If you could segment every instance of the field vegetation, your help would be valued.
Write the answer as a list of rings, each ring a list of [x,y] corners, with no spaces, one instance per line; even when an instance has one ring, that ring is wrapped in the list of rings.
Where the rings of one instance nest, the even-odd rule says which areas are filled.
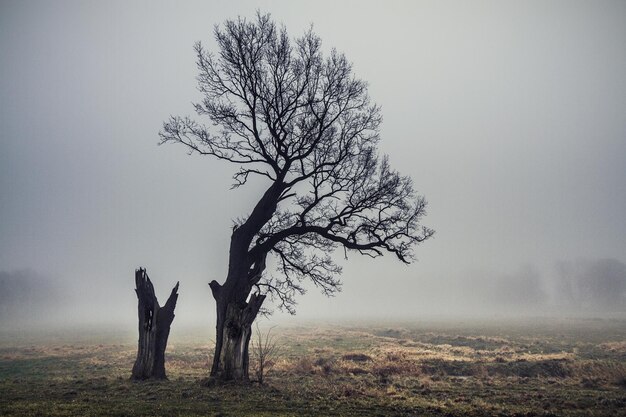
[[[207,378],[210,369],[212,346],[202,334],[181,329],[174,331],[167,352],[167,381],[131,382],[128,377],[137,351],[133,335],[99,331],[87,336],[81,332],[31,334],[3,332],[0,336],[0,415],[21,416],[480,416],[626,416],[626,321],[608,320],[538,320],[533,323],[526,322],[361,324],[284,326],[271,329],[276,347],[270,356],[264,358],[264,383],[210,384]],[[250,375],[255,375],[257,355],[253,353]]]

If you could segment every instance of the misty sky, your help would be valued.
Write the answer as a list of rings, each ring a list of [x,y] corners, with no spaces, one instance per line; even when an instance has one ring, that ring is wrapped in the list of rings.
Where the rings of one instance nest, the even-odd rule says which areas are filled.
[[[176,280],[182,281],[177,317],[211,319],[215,308],[206,283],[225,278],[228,240],[233,219],[247,214],[265,186],[259,181],[234,191],[229,190],[235,167],[206,157],[187,155],[183,146],[157,146],[159,130],[169,115],[193,115],[192,102],[199,101],[193,45],[198,39],[213,51],[212,27],[238,15],[253,17],[256,9],[271,13],[295,38],[313,24],[327,52],[333,47],[346,54],[358,76],[369,82],[371,96],[383,109],[381,152],[389,154],[392,166],[413,178],[417,189],[429,200],[429,213],[423,222],[438,232],[417,250],[419,261],[408,267],[389,257],[372,261],[354,254],[344,263],[343,292],[328,300],[312,289],[299,299],[298,316],[377,316],[412,315],[447,312],[489,276],[544,283],[561,262],[608,258],[626,263],[626,1],[480,1],[476,2],[256,1],[143,2],[109,1],[0,1],[0,9],[0,271],[32,270],[67,287],[68,315],[99,315],[103,309],[135,323],[134,268],[145,265],[163,302]],[[78,291],[87,295],[89,300],[72,307]]]

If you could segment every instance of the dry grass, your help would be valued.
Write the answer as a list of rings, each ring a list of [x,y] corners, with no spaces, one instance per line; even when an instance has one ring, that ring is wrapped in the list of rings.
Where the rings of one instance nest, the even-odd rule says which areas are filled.
[[[626,354],[626,341],[616,341],[618,342],[614,342],[600,343],[599,347],[607,350],[613,353],[617,353]]]
[[[463,327],[414,325],[392,327],[360,326],[275,329],[281,341],[281,354],[274,359],[271,373],[266,376],[267,385],[204,387],[199,383],[209,373],[211,344],[195,339],[172,340],[168,348],[166,367],[170,382],[137,384],[127,381],[135,353],[133,341],[112,339],[107,343],[70,342],[71,338],[63,341],[13,344],[6,338],[0,342],[0,415],[52,415],[64,416],[93,415],[268,416],[272,415],[399,416],[444,415],[545,416],[554,415],[593,416],[626,415],[626,364],[623,341],[626,337],[624,322],[593,322],[593,331],[583,332],[587,323],[567,323],[557,331],[549,327],[509,326],[504,332],[500,326]]]

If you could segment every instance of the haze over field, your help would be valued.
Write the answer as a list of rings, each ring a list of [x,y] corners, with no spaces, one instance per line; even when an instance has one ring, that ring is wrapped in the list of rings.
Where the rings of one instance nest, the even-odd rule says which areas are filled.
[[[350,252],[344,264],[343,292],[328,300],[313,287],[299,299],[298,318],[419,318],[424,316],[595,315],[626,312],[626,100],[626,2],[614,1],[445,2],[285,1],[199,2],[41,2],[1,1],[0,6],[0,288],[0,323],[8,327],[41,320],[54,323],[123,321],[135,326],[134,268],[146,267],[162,302],[176,281],[181,281],[176,323],[213,323],[214,306],[207,282],[225,279],[228,244],[233,220],[247,214],[266,186],[261,180],[231,191],[233,167],[205,157],[187,155],[181,146],[157,146],[159,129],[170,114],[193,115],[192,102],[199,100],[193,44],[200,39],[209,50],[215,50],[212,27],[238,15],[253,18],[256,9],[271,13],[295,38],[312,24],[328,52],[335,47],[353,61],[355,74],[368,82],[372,100],[383,107],[382,149],[396,169],[411,176],[430,204],[424,223],[438,233],[417,249],[418,261],[407,267],[390,256],[373,260]],[[276,311],[275,320],[289,318]]]

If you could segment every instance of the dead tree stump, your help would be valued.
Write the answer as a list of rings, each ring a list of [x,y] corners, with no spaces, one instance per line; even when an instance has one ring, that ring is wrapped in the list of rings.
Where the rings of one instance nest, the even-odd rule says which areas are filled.
[[[177,299],[179,283],[177,282],[164,306],[160,307],[156,298],[153,285],[143,267],[135,271],[136,291],[138,302],[139,336],[137,357],[133,367],[131,379],[138,380],[143,380],[151,378],[160,379],[166,379],[165,366],[165,352],[171,325],[174,318],[174,311]]]

